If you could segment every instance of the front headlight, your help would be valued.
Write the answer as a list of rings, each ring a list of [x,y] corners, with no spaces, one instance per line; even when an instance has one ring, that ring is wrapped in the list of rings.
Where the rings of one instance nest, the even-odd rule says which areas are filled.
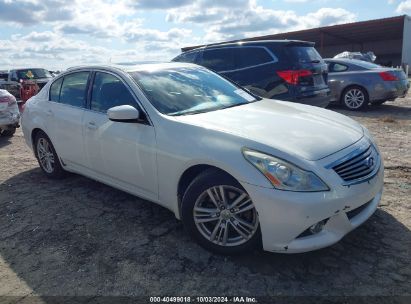
[[[306,171],[290,163],[272,156],[259,152],[247,149],[243,149],[243,156],[262,173],[271,183],[274,187],[281,190],[309,192],[324,191],[328,191],[329,187],[316,175],[310,171]]]

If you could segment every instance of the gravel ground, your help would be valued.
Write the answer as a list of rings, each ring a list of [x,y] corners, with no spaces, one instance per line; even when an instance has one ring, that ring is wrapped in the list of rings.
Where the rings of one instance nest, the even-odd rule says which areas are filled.
[[[19,302],[32,295],[42,296],[124,296],[193,295],[294,296],[298,295],[323,296],[411,296],[411,96],[377,107],[371,107],[368,112],[353,113],[337,108],[333,109],[352,117],[367,126],[376,139],[382,152],[386,167],[385,190],[381,204],[375,214],[362,226],[332,247],[306,254],[288,255],[257,252],[238,257],[224,257],[211,254],[193,243],[184,232],[182,226],[168,210],[86,178],[74,175],[60,181],[47,180],[41,172],[34,157],[26,146],[20,129],[12,139],[0,139],[0,296],[0,301]]]

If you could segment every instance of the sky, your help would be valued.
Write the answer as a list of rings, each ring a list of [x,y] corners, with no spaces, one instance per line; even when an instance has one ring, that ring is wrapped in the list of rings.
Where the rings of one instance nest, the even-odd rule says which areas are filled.
[[[0,0],[0,70],[21,67],[42,67],[52,70],[61,70],[71,66],[87,64],[104,64],[124,62],[151,61],[168,61],[180,53],[180,47],[216,42],[317,27],[407,14],[411,15],[411,0],[213,0],[18,0]]]

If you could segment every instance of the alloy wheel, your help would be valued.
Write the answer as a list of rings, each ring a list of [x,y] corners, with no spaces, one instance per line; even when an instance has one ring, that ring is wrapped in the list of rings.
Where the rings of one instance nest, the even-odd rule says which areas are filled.
[[[221,185],[212,187],[204,191],[198,198],[195,203],[193,210],[194,223],[199,231],[208,241],[221,246],[237,246],[245,243],[252,238],[258,228],[258,214],[249,195],[244,190],[228,185]]]
[[[40,138],[37,142],[37,155],[42,168],[45,172],[49,173],[53,173],[55,165],[54,155],[51,147],[47,139],[43,138]]]
[[[364,92],[362,90],[355,88],[353,88],[346,92],[344,96],[344,102],[347,107],[351,109],[358,109],[362,107],[366,99]]]

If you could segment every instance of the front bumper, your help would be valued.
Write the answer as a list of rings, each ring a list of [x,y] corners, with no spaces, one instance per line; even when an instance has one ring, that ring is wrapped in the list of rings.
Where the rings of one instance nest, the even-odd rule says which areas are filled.
[[[277,190],[272,188],[265,188],[245,183],[241,183],[251,197],[258,212],[264,250],[273,252],[296,253],[310,251],[329,246],[341,240],[344,236],[367,220],[375,211],[380,201],[383,189],[383,181],[384,173],[382,160],[380,169],[374,177],[365,182],[348,186],[343,186],[342,181],[335,177],[329,178],[332,182],[330,191],[324,192],[294,192]],[[324,227],[320,232],[304,236],[304,232],[313,225],[326,219]]]

